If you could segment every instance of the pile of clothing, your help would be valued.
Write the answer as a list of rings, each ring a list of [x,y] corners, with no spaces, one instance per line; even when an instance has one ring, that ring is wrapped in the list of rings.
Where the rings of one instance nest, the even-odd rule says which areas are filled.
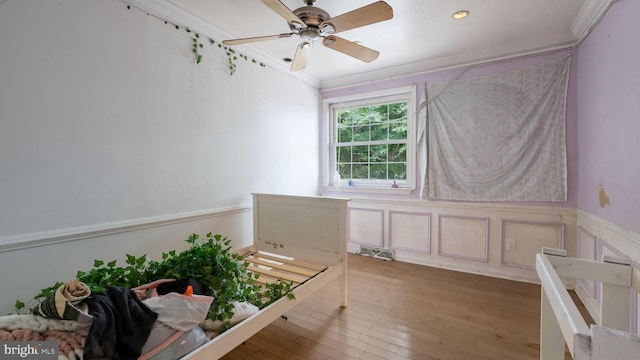
[[[173,279],[164,279],[132,289],[115,286],[106,286],[104,293],[93,293],[86,284],[75,279],[64,284],[38,304],[31,315],[13,315],[0,317],[0,340],[11,341],[47,340],[58,341],[60,358],[79,359],[150,359],[164,352],[163,357],[179,358],[208,340],[207,336],[198,324],[204,322],[212,301],[211,290],[192,279],[177,280]],[[183,346],[186,342],[189,347],[170,348],[171,343],[179,339]]]

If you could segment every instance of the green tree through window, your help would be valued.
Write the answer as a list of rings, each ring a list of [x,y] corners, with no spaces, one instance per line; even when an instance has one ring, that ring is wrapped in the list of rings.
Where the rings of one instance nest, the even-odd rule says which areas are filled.
[[[407,182],[407,173],[408,101],[401,101],[365,106],[336,109],[334,114],[336,135],[335,164],[341,179],[370,181],[374,180]]]

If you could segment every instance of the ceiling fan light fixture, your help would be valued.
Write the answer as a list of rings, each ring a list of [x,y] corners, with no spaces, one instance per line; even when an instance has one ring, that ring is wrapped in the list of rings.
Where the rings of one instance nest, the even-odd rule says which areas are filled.
[[[331,47],[335,45],[336,44],[336,40],[335,37],[325,37],[323,41],[323,45],[328,46],[326,47]]]
[[[300,31],[299,35],[302,40],[307,41],[314,41],[320,37],[320,35],[317,30],[308,28],[301,31]]]
[[[470,12],[467,10],[460,10],[453,13],[452,16],[453,19],[458,20],[465,18],[469,15]]]
[[[302,29],[305,27],[305,24],[301,23],[297,21],[291,21],[288,23],[291,30],[294,31]]]
[[[323,33],[328,34],[332,34],[335,32],[335,28],[332,24],[328,23],[323,23],[322,25],[321,23],[320,29]]]

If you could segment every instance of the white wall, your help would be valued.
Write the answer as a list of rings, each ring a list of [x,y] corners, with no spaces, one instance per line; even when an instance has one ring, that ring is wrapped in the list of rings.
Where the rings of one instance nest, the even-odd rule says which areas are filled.
[[[73,263],[91,264],[94,258],[107,258],[148,249],[157,254],[186,238],[192,231],[184,223],[166,224],[151,230],[139,229],[154,219],[206,213],[213,217],[188,221],[196,230],[222,232],[210,225],[244,238],[233,240],[241,245],[251,241],[251,218],[243,211],[228,213],[228,209],[244,209],[251,204],[250,192],[313,194],[318,193],[318,126],[320,110],[318,90],[274,69],[261,67],[249,61],[238,60],[236,74],[228,75],[226,54],[203,38],[203,62],[195,65],[192,50],[192,34],[128,6],[120,0],[87,1],[77,0],[11,0],[0,3],[0,286],[4,290],[22,282],[22,295],[65,279],[53,278],[57,272],[68,274],[71,269],[82,270]],[[96,229],[122,228],[136,223],[137,229],[117,235],[84,236],[65,245],[20,250],[15,243],[46,243],[48,239],[71,239],[77,233],[91,234]],[[0,313],[9,312],[18,294],[1,293]],[[22,276],[27,270],[39,274],[37,282]],[[229,227],[219,220],[218,212],[234,224]]]

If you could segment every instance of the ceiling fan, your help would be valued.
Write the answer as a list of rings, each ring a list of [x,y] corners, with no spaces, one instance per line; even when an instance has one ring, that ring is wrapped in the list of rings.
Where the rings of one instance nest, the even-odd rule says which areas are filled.
[[[363,61],[370,62],[374,60],[379,56],[379,52],[361,45],[334,35],[336,33],[368,25],[387,20],[393,18],[393,10],[385,1],[379,1],[332,18],[326,11],[313,5],[317,0],[303,0],[307,5],[292,11],[279,0],[260,0],[287,21],[291,32],[273,35],[226,40],[222,43],[229,46],[291,37],[298,34],[303,41],[297,47],[291,66],[291,71],[303,70],[307,65],[313,42],[321,38],[324,46]]]

